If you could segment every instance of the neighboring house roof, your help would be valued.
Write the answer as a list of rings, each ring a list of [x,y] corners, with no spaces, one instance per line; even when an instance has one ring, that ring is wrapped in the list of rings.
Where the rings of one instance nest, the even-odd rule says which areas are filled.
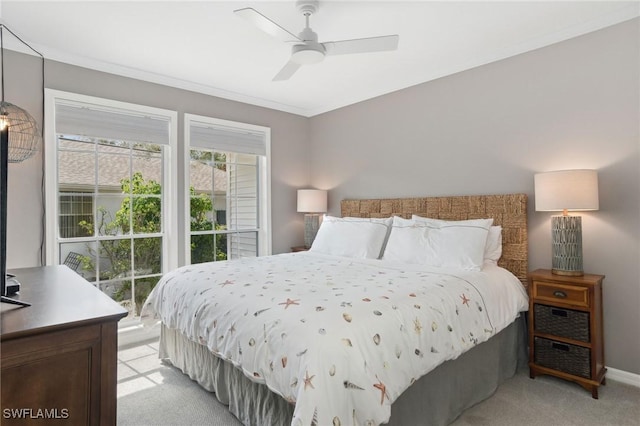
[[[210,194],[212,191],[212,187],[211,171],[213,168],[213,178],[214,192],[227,193],[227,172],[200,161],[192,161],[190,167],[190,183],[194,188],[197,193],[205,192]]]
[[[59,184],[62,190],[85,190],[93,188],[95,184],[95,158],[93,152],[87,152],[59,150]],[[99,157],[98,162],[98,187],[107,190],[120,191],[121,179],[129,176],[129,150],[125,148],[101,145],[98,152],[107,154]],[[212,193],[212,183],[211,174],[213,168],[215,192],[227,193],[227,173],[204,162],[194,161],[190,165],[191,184],[198,193]],[[161,157],[143,153],[132,157],[133,172],[142,172],[143,177],[147,180],[161,181],[159,164],[161,164]]]

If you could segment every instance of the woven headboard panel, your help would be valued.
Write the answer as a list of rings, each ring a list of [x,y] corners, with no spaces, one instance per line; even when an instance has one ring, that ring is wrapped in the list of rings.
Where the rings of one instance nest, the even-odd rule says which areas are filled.
[[[494,225],[502,226],[503,249],[501,258],[497,264],[512,272],[526,287],[528,266],[527,215],[527,194],[507,194],[505,195],[490,195],[381,199],[342,200],[341,205],[341,216],[346,217],[382,217],[397,216],[409,218],[414,214],[426,217],[447,220],[460,220],[486,218],[494,218]]]

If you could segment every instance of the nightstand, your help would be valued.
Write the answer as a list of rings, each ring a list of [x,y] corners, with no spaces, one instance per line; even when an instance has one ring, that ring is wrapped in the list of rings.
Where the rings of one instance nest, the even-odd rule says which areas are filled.
[[[291,252],[296,252],[307,251],[310,249],[303,246],[293,246],[295,247],[291,247]]]
[[[603,331],[602,283],[605,276],[590,274],[576,277],[555,275],[549,270],[539,269],[528,274],[529,304],[529,361],[530,375],[532,379],[539,375],[547,374],[575,382],[591,392],[593,398],[598,399],[598,387],[605,384],[604,340]]]

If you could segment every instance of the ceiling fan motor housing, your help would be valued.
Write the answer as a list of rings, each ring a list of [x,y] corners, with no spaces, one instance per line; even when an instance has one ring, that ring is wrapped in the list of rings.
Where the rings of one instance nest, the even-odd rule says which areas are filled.
[[[323,46],[316,42],[308,42],[305,44],[299,44],[292,46],[291,60],[296,63],[305,65],[309,64],[313,64],[321,62],[324,58],[325,54],[325,50]]]
[[[317,34],[308,27],[307,27],[299,34],[299,38],[304,41],[304,44],[297,44],[292,47],[292,51],[291,60],[299,64],[313,64],[323,61],[325,54],[325,47],[317,41],[318,39]]]

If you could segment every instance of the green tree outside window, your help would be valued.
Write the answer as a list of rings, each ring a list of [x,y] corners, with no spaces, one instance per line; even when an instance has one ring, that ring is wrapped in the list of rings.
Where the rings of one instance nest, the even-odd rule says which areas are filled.
[[[128,235],[133,232],[133,257],[131,238],[98,242],[98,251],[87,245],[89,255],[81,257],[83,270],[96,272],[96,259],[100,262],[101,268],[99,281],[122,280],[122,284],[113,290],[111,296],[117,301],[131,300],[131,276],[156,275],[148,278],[136,278],[135,310],[138,315],[146,298],[160,278],[162,253],[162,237],[147,237],[135,238],[135,234],[147,234],[161,232],[161,185],[153,180],[145,180],[141,172],[136,172],[131,179],[126,178],[121,180],[122,193],[128,195],[122,201],[119,209],[114,216],[104,207],[98,207],[96,231],[98,235]],[[191,229],[195,231],[224,229],[224,227],[213,223],[210,218],[215,214],[211,198],[205,194],[196,194],[192,186],[190,190],[191,198]],[[209,235],[194,235],[191,240],[192,263],[200,263],[213,260],[211,241],[215,241],[215,260],[226,260],[226,234],[217,234],[214,239]],[[88,221],[80,221],[79,226],[91,235],[95,225]],[[102,270],[103,265],[109,266]],[[132,256],[134,264],[132,269]]]

